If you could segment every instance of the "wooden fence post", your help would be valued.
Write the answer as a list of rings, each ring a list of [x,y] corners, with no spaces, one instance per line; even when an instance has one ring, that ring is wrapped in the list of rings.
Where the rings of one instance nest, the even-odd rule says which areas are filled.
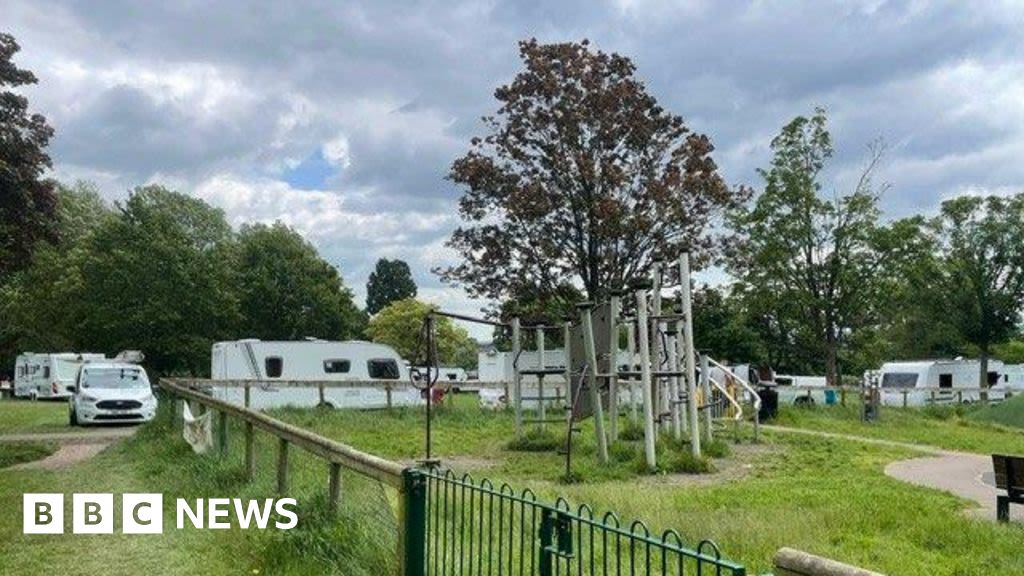
[[[255,478],[255,463],[254,440],[254,428],[252,422],[246,422],[245,427],[245,456],[247,479],[252,482]]]
[[[285,494],[288,489],[288,442],[284,439],[279,439],[278,463],[277,472],[277,489],[279,494]]]
[[[340,496],[342,479],[341,478],[341,463],[331,462],[329,464],[329,511],[331,515],[335,515],[338,510],[338,505]]]

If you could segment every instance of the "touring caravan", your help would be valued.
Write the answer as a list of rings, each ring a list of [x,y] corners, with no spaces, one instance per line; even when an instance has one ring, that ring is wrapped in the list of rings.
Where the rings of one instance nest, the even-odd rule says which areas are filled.
[[[14,388],[14,396],[36,399],[53,398],[65,399],[70,396],[69,387],[73,387],[79,369],[82,364],[93,361],[104,360],[105,355],[97,353],[36,353],[26,352],[16,357]]]
[[[287,406],[314,407],[321,404],[319,386],[274,386],[273,381],[352,382],[371,380],[395,381],[391,396],[391,406],[422,404],[420,391],[410,385],[409,371],[405,363],[395,350],[385,345],[361,341],[332,341],[316,340],[294,341],[266,341],[248,339],[235,341],[217,342],[212,346],[211,363],[211,379],[216,380],[255,380],[261,382],[250,391],[250,407],[263,409]],[[323,403],[336,408],[382,408],[388,405],[388,395],[383,386],[368,386],[362,387],[324,387]],[[214,386],[211,391],[215,397],[239,404],[244,403],[244,389],[237,386]]]
[[[878,372],[882,401],[884,405],[902,406],[905,393],[907,406],[920,406],[931,402],[933,397],[936,403],[971,402],[979,400],[980,394],[978,389],[980,365],[978,360],[955,359],[951,360],[902,361],[885,363]],[[989,399],[1004,399],[1007,387],[1003,379],[1004,364],[998,360],[989,360],[988,367]]]

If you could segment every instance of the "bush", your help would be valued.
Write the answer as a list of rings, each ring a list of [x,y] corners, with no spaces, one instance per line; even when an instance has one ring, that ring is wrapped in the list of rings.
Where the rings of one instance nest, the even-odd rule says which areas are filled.
[[[709,442],[702,444],[702,454],[711,458],[723,458],[728,457],[731,453],[731,449],[728,443],[719,438],[717,438]]]
[[[695,457],[689,452],[684,451],[676,453],[670,457],[665,468],[671,472],[693,474],[702,474],[711,473],[716,470],[707,455],[703,455],[700,457]]]
[[[643,426],[637,423],[629,422],[620,432],[619,437],[621,440],[630,441],[642,441],[644,438],[644,430]]]

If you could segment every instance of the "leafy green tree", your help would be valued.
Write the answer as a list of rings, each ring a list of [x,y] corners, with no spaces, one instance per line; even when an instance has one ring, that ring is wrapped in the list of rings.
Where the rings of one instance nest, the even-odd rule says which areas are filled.
[[[11,59],[21,49],[13,36],[0,32],[0,284],[4,284],[10,273],[28,266],[34,248],[40,240],[55,241],[57,236],[56,207],[57,202],[53,182],[42,177],[45,171],[51,167],[51,160],[45,150],[54,132],[42,115],[29,113],[27,98],[8,89],[37,83],[37,79],[30,71],[18,68]]]
[[[424,360],[426,343],[420,338],[424,319],[434,307],[412,298],[393,302],[370,319],[366,331],[372,341],[388,345],[394,348],[402,357],[411,362]],[[440,363],[458,365],[465,368],[474,367],[476,360],[476,345],[464,328],[456,325],[448,318],[438,317],[435,324],[437,353]]]
[[[180,373],[203,374],[209,370],[209,353],[213,341],[235,337],[239,319],[233,260],[236,251],[231,230],[222,212],[195,198],[157,186],[135,188],[124,203],[116,205],[117,217],[101,225],[91,237],[89,254],[82,266],[83,312],[82,329],[91,347],[110,353],[123,349],[141,349],[146,355],[148,364],[157,374]]]
[[[936,236],[941,256],[940,269],[931,282],[945,306],[945,316],[954,322],[965,341],[977,347],[980,361],[979,387],[988,387],[988,362],[994,346],[1007,341],[1015,334],[1021,320],[1021,313],[1024,302],[1024,193],[1008,197],[992,196],[985,197],[963,196],[942,203],[941,213],[935,223]]]
[[[291,340],[312,337],[331,339],[346,339],[358,337],[364,328],[361,313],[354,304],[351,291],[345,287],[336,268],[320,258],[315,248],[293,230],[280,222],[269,226],[262,224],[244,225],[239,232],[237,245],[238,295],[241,315],[240,334],[248,337]]]
[[[370,274],[367,284],[367,301],[366,312],[372,316],[391,303],[396,301],[415,297],[417,293],[417,287],[412,277],[410,269],[407,263],[398,259],[390,260],[382,258],[377,261],[374,271]]]
[[[83,310],[81,302],[82,283],[81,272],[82,264],[88,253],[90,239],[95,230],[113,217],[109,207],[104,204],[93,186],[80,182],[73,187],[59,186],[56,219],[59,239],[53,242],[43,241],[37,244],[32,261],[27,268],[14,273],[6,284],[0,287],[0,317],[5,318],[0,324],[0,357],[4,367],[12,366],[15,354],[27,350],[40,351],[81,350],[91,345],[87,334],[82,334],[81,323]]]
[[[776,326],[785,328],[793,344],[822,358],[825,375],[832,385],[840,382],[840,355],[849,334],[876,321],[874,314],[878,295],[877,270],[884,257],[873,244],[877,229],[877,193],[872,186],[871,174],[881,152],[877,150],[851,192],[827,198],[822,195],[820,175],[833,151],[824,111],[819,108],[813,117],[798,117],[785,126],[770,145],[774,155],[769,168],[760,172],[765,181],[765,189],[751,205],[739,208],[730,215],[737,242],[729,263],[730,271],[745,283],[751,297],[777,304]]]
[[[724,182],[711,155],[714,148],[708,136],[690,131],[681,117],[664,110],[635,75],[635,65],[628,58],[591,49],[589,42],[546,44],[531,40],[519,43],[524,69],[494,93],[500,105],[495,115],[485,118],[488,134],[473,139],[468,153],[454,162],[448,178],[466,189],[458,207],[464,224],[453,233],[447,244],[461,255],[461,264],[438,271],[444,280],[465,287],[471,295],[504,301],[533,288],[551,295],[565,282],[581,286],[588,299],[600,300],[611,291],[625,288],[631,278],[645,274],[653,260],[691,250],[698,262],[708,260],[713,243],[708,233],[716,216],[745,196],[745,190],[731,190]]]
[[[738,363],[761,363],[765,361],[761,343],[756,332],[749,322],[741,302],[726,289],[705,286],[694,291],[693,300],[693,322],[694,340],[701,350],[717,360]]]

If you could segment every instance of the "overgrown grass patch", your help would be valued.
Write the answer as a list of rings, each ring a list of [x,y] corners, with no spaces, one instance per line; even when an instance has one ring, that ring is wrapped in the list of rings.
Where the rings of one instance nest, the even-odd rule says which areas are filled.
[[[30,462],[44,458],[55,452],[58,448],[57,444],[49,443],[20,443],[0,444],[0,469],[26,462]]]
[[[19,399],[0,400],[0,434],[9,434],[68,431],[68,409],[66,401],[34,401]]]

